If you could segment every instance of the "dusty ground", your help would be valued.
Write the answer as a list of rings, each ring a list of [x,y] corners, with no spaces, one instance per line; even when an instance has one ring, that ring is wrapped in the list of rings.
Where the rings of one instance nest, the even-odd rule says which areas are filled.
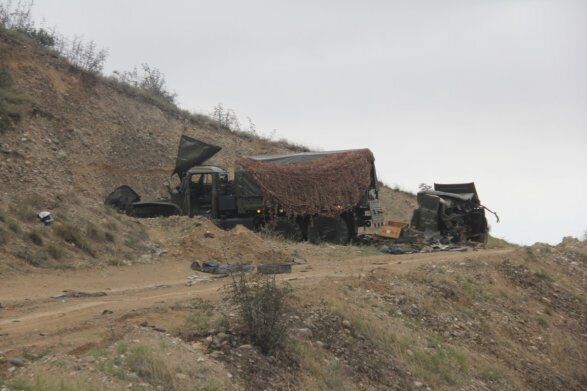
[[[214,314],[229,312],[220,299],[227,279],[213,279],[186,286],[187,276],[197,273],[190,269],[190,261],[198,259],[197,252],[182,252],[175,244],[184,242],[184,238],[158,242],[162,252],[153,262],[120,267],[109,266],[96,270],[39,271],[12,276],[1,283],[0,338],[0,378],[15,389],[51,384],[52,389],[239,389],[300,389],[537,389],[584,390],[586,379],[584,375],[586,341],[585,306],[585,242],[569,241],[557,247],[539,245],[529,248],[509,248],[452,253],[381,255],[370,247],[321,246],[273,241],[277,253],[304,257],[308,263],[294,266],[293,273],[279,276],[278,281],[290,283],[294,290],[296,314],[291,320],[291,336],[284,354],[266,358],[254,350],[238,348],[246,343],[229,334],[230,348],[213,349],[209,341],[221,334],[213,330],[211,336],[187,340],[180,338],[187,319],[204,317],[193,304],[208,299]],[[185,231],[186,223],[179,219],[170,222],[152,221],[149,235],[164,237],[169,224]],[[64,290],[106,294],[98,297],[51,298]],[[197,243],[208,228],[203,224],[189,230]],[[227,232],[225,238],[205,238],[213,249],[214,242],[249,233]],[[60,371],[63,367],[73,375],[65,383]],[[136,360],[150,363],[149,369],[137,368]],[[22,367],[10,363],[13,358],[22,359]],[[172,386],[163,386],[167,377],[172,378]]]

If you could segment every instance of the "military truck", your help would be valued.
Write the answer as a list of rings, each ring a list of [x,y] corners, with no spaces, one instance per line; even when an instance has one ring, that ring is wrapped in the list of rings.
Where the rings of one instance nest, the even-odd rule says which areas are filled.
[[[435,184],[433,189],[421,191],[417,195],[418,208],[414,211],[411,222],[411,229],[441,236],[443,240],[456,243],[470,241],[482,243],[487,242],[489,229],[485,214],[486,210],[494,214],[499,222],[499,216],[481,204],[474,182],[460,184]]]
[[[184,135],[180,139],[175,169],[170,178],[164,182],[169,194],[168,198],[142,203],[139,195],[127,186],[118,187],[106,198],[105,203],[124,211],[128,214],[137,217],[152,217],[178,215],[197,216],[207,216],[219,227],[228,229],[240,224],[255,230],[266,229],[294,241],[308,240],[314,243],[326,242],[347,243],[355,238],[360,227],[380,226],[384,221],[383,214],[378,198],[378,183],[373,159],[369,160],[366,172],[368,176],[365,188],[360,189],[360,200],[345,209],[337,204],[334,208],[341,208],[339,214],[325,213],[307,213],[291,212],[295,209],[283,198],[278,205],[268,205],[267,194],[274,194],[276,183],[264,183],[262,187],[255,173],[237,164],[234,177],[230,179],[228,171],[221,167],[203,164],[222,149]],[[353,151],[333,151],[329,152],[312,152],[248,157],[249,161],[259,162],[272,167],[291,169],[297,175],[305,169],[320,170],[321,158],[335,155],[342,159]],[[341,176],[350,175],[343,167],[330,175]],[[333,210],[333,205],[324,205],[325,209]],[[298,192],[303,196],[304,189],[299,187]]]

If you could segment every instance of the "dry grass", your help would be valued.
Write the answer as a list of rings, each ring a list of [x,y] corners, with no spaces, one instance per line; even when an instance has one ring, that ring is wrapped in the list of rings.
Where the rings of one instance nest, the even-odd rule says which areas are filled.
[[[57,235],[61,237],[64,241],[73,245],[88,254],[88,255],[95,256],[95,250],[86,236],[77,226],[72,223],[68,222],[64,222],[55,225],[55,231]]]
[[[185,341],[192,341],[215,332],[224,332],[228,330],[228,319],[208,301],[200,299],[193,299],[189,305],[191,309],[190,315],[186,319],[183,324],[176,329],[176,333]]]

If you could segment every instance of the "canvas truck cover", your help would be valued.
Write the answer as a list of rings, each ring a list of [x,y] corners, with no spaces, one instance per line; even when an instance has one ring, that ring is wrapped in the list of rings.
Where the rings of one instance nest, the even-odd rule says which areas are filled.
[[[376,180],[373,155],[369,149],[323,152],[312,152],[282,155],[254,156],[238,160],[235,172],[235,180],[239,197],[263,197],[264,205],[271,210],[283,209],[287,215],[310,215],[337,216],[359,204],[371,186],[375,186]]]
[[[181,178],[187,170],[196,165],[200,165],[212,157],[222,149],[220,147],[200,141],[185,135],[182,135],[179,144],[174,174],[177,173]]]

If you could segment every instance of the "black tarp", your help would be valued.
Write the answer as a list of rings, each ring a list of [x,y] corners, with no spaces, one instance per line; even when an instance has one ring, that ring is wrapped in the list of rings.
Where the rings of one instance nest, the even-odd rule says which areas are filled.
[[[220,147],[200,141],[185,135],[182,135],[179,144],[174,174],[177,173],[181,178],[188,169],[194,166],[203,164],[206,161],[212,157],[222,149]]]

